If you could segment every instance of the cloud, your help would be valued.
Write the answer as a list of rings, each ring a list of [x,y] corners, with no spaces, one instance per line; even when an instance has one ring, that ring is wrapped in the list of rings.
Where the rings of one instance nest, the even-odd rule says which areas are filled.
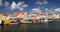
[[[18,4],[16,4],[13,0],[13,3],[11,5],[11,9],[13,10],[18,9],[20,11],[24,10],[24,8],[28,6],[28,5],[23,2],[18,2]]]
[[[49,2],[44,0],[43,2],[37,1],[36,4],[41,4],[39,5],[47,4],[49,4],[47,3]]]
[[[31,12],[32,13],[41,13],[41,10],[38,8],[33,8]]]
[[[40,4],[43,5],[45,3],[37,1],[36,4]]]
[[[45,10],[48,10],[48,8],[45,8]]]
[[[49,9],[47,8],[45,8],[46,13],[49,13]]]
[[[15,6],[20,6],[24,4],[24,2],[17,2],[19,3]]]
[[[48,4],[48,1],[44,1],[44,4]]]
[[[0,0],[0,7],[2,4],[2,0]]]
[[[10,8],[13,10],[16,8],[16,4],[13,0],[13,3],[12,3]]]
[[[53,14],[55,12],[53,10],[46,8],[45,9],[46,13]]]
[[[55,10],[56,12],[60,12],[60,8],[56,8]]]
[[[5,1],[5,6],[9,6],[11,4],[9,2]]]

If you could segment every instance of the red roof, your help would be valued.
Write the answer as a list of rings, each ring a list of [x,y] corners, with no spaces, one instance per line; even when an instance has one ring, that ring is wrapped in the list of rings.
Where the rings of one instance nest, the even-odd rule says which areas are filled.
[[[40,16],[46,16],[46,14],[37,14]]]

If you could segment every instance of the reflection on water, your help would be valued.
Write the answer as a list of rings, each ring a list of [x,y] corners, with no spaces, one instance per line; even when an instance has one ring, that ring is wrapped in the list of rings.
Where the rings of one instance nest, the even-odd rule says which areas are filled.
[[[21,24],[19,25],[20,24],[16,24],[4,25],[0,25],[0,32],[60,32],[60,22],[48,22],[50,23],[46,23],[34,24]]]

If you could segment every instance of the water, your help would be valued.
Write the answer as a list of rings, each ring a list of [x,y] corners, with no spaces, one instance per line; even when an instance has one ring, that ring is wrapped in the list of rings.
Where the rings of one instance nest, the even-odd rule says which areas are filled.
[[[60,32],[60,22],[58,21],[53,22],[44,23],[34,24],[16,24],[4,25],[0,25],[0,32]]]

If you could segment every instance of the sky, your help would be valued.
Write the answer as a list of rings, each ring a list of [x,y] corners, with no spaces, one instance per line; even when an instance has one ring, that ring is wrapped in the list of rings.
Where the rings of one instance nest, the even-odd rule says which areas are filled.
[[[12,14],[16,12],[20,12],[21,11],[29,13],[56,13],[54,12],[60,13],[60,0],[0,0],[0,13],[7,13]]]

